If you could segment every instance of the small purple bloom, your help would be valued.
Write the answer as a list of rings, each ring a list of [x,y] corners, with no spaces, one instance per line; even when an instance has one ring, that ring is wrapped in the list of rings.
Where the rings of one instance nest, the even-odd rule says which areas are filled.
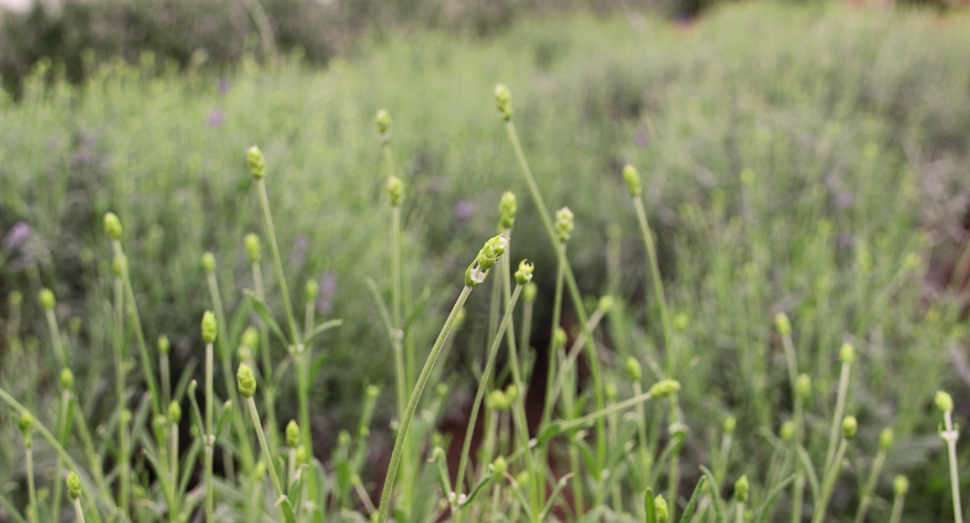
[[[455,207],[455,213],[458,218],[466,219],[471,217],[474,212],[474,204],[466,200],[460,200]]]
[[[231,81],[227,77],[223,77],[219,79],[218,86],[218,92],[223,95],[227,93],[231,89],[232,85]]]
[[[21,221],[14,225],[8,232],[4,240],[4,247],[11,250],[16,248],[23,244],[29,237],[31,230],[30,226],[25,222]]]
[[[210,127],[215,128],[220,128],[223,124],[225,120],[225,111],[219,108],[217,108],[212,110],[208,116],[207,121]]]
[[[316,307],[318,313],[324,315],[330,314],[333,310],[333,306],[332,302],[337,290],[338,278],[335,272],[326,272],[323,277],[320,291],[320,296],[317,302]]]

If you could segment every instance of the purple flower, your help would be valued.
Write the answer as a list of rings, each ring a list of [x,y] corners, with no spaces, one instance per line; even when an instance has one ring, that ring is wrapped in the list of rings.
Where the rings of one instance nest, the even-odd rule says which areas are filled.
[[[30,226],[25,222],[21,221],[14,225],[8,232],[4,240],[4,248],[13,250],[23,244],[29,237],[31,230]]]
[[[231,81],[227,77],[223,77],[219,79],[218,86],[218,92],[223,95],[227,93],[231,89],[232,85]]]
[[[207,121],[210,127],[215,128],[220,128],[223,124],[225,120],[225,111],[219,108],[217,108],[212,110],[208,116]]]
[[[325,315],[330,314],[333,310],[333,306],[332,302],[337,290],[338,278],[335,272],[326,272],[323,277],[320,292],[320,296],[316,304],[317,313]]]
[[[471,217],[474,212],[474,204],[466,200],[460,200],[455,207],[455,213],[458,218],[466,219]]]

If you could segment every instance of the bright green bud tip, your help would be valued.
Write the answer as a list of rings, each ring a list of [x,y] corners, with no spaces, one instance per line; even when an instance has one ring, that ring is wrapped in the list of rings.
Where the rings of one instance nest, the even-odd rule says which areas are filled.
[[[525,285],[531,281],[534,270],[534,264],[530,263],[529,264],[526,260],[522,260],[519,265],[519,269],[515,272],[515,276],[516,282],[520,285]]]
[[[258,461],[253,469],[252,476],[255,481],[262,481],[265,477],[267,471],[265,465],[263,461]]]
[[[500,225],[502,229],[510,229],[513,227],[517,211],[517,201],[514,193],[508,191],[502,194],[500,205]]]
[[[164,430],[168,424],[168,420],[164,415],[158,414],[153,419],[153,425],[157,433]]]
[[[244,331],[241,337],[241,341],[243,345],[251,349],[255,349],[259,347],[260,337],[258,330],[252,326],[248,326]]]
[[[112,261],[112,272],[115,277],[121,277],[123,270],[122,272],[123,265],[125,261],[123,256],[119,257],[120,256],[115,256]]]
[[[172,424],[176,425],[180,422],[182,415],[182,411],[180,406],[178,402],[172,401],[169,406],[168,413],[168,419]]]
[[[387,111],[383,110],[379,110],[376,115],[374,120],[377,128],[378,134],[385,138],[388,134],[391,123],[391,116]]]
[[[20,430],[22,434],[26,437],[33,431],[34,423],[34,418],[29,411],[25,411],[21,416],[17,423]]]
[[[404,194],[404,185],[401,179],[391,174],[388,178],[386,187],[390,202],[392,206],[396,207],[402,202]]]
[[[259,238],[256,234],[250,233],[245,236],[244,241],[245,247],[250,258],[253,263],[258,262],[261,257],[261,246]]]
[[[502,411],[508,410],[511,404],[506,394],[500,390],[495,390],[488,396],[487,405],[491,410]]]
[[[728,416],[723,423],[723,429],[725,433],[729,434],[733,433],[736,429],[737,425],[737,419],[733,416]]]
[[[679,381],[667,379],[659,382],[655,384],[650,388],[649,393],[653,398],[658,399],[672,395],[681,389]]]
[[[905,495],[909,489],[909,481],[907,477],[902,475],[898,475],[894,478],[893,483],[894,493],[899,496]]]
[[[165,355],[170,354],[170,342],[167,336],[163,335],[158,338],[157,345],[160,354]]]
[[[499,112],[503,113],[503,118],[507,121],[512,120],[513,112],[511,104],[511,96],[510,92],[506,86],[500,84],[496,86],[494,93],[495,96],[496,106]]]
[[[791,441],[794,435],[795,427],[794,422],[790,421],[785,421],[782,425],[779,431],[779,436],[782,441],[786,442]]]
[[[799,397],[806,398],[810,394],[812,386],[811,378],[806,374],[800,374],[796,380],[795,387],[796,393]]]
[[[306,447],[300,446],[302,447],[297,448],[295,454],[295,460],[297,464],[301,466],[305,465],[309,463],[308,457],[308,453]]]
[[[257,386],[255,377],[253,372],[249,365],[242,363],[239,367],[237,373],[237,383],[240,395],[247,398],[254,396]]]
[[[469,287],[475,287],[483,282],[487,276],[488,270],[494,267],[506,250],[508,245],[507,241],[503,235],[497,235],[486,242],[473,263],[468,267],[465,277],[465,284]]]
[[[625,368],[628,376],[630,380],[636,382],[641,380],[642,376],[642,368],[638,360],[632,357],[631,357],[626,360],[625,364]]]
[[[247,160],[254,178],[261,179],[265,176],[265,159],[260,149],[254,145],[247,150]]]
[[[119,422],[122,426],[126,427],[130,425],[132,420],[132,412],[127,409],[123,409],[119,415]]]
[[[565,243],[569,241],[574,228],[574,215],[568,207],[564,207],[556,212],[556,219],[555,228],[561,243]]]
[[[735,484],[734,491],[734,495],[738,502],[743,503],[748,500],[748,494],[750,486],[749,481],[746,475],[740,477]]]
[[[380,388],[375,385],[371,385],[367,387],[366,392],[367,397],[372,399],[376,399],[380,392]]]
[[[216,265],[216,261],[214,256],[211,252],[207,252],[203,254],[201,259],[201,263],[205,273],[209,274],[214,272]]]
[[[55,297],[52,291],[46,288],[40,291],[39,296],[40,301],[45,310],[51,310],[55,307],[56,301]]]
[[[315,280],[308,280],[305,289],[306,297],[307,302],[315,302],[318,296],[319,292],[319,283]]]
[[[108,212],[104,218],[104,224],[106,232],[110,239],[115,240],[119,240],[122,234],[122,226],[120,221],[114,213]]]
[[[494,476],[499,478],[504,477],[508,469],[508,464],[504,457],[500,456],[495,459],[491,465],[491,471]]]
[[[840,350],[840,359],[842,363],[847,364],[852,364],[855,359],[855,351],[853,345],[849,343],[844,343]]]
[[[689,316],[685,313],[681,312],[676,315],[674,319],[674,325],[677,330],[681,332],[685,331],[689,327],[690,321]]]
[[[892,445],[894,441],[894,433],[891,428],[887,428],[882,431],[879,440],[879,448],[885,451],[889,449]]]
[[[618,390],[615,383],[610,382],[605,385],[604,390],[605,395],[608,400],[614,400],[618,395]]]
[[[615,305],[615,299],[611,296],[607,295],[601,297],[597,305],[597,309],[604,314],[609,314],[613,309]]]
[[[843,436],[846,440],[850,440],[854,438],[858,427],[857,419],[853,416],[848,416],[844,418],[842,426]]]
[[[76,500],[80,497],[81,493],[81,482],[79,477],[73,470],[68,475],[66,479],[66,485],[69,496],[72,500]]]
[[[299,445],[300,437],[301,436],[299,427],[295,421],[291,420],[287,425],[285,430],[286,436],[287,445],[292,448],[295,448]]]
[[[506,388],[505,393],[511,403],[518,399],[519,395],[516,385],[511,384]]]
[[[553,348],[557,349],[565,347],[568,340],[566,332],[561,328],[557,327],[553,335]]]
[[[654,505],[658,523],[666,523],[669,518],[669,509],[668,505],[666,501],[662,495],[657,495],[654,500]]]
[[[61,372],[60,377],[60,383],[62,388],[68,390],[72,389],[75,381],[75,378],[72,371],[68,368],[64,368]]]
[[[942,391],[937,391],[935,398],[935,402],[938,408],[945,413],[948,412],[952,412],[953,408],[953,401],[951,395],[946,392]]]
[[[639,197],[642,190],[640,176],[636,168],[631,165],[627,165],[623,168],[622,173],[630,194],[633,197]]]
[[[538,289],[535,283],[529,282],[523,290],[523,296],[524,300],[528,303],[533,303],[537,297],[537,293]]]
[[[206,311],[204,314],[201,325],[203,338],[206,343],[214,343],[217,337],[218,331],[217,323],[214,314],[210,311]]]
[[[791,325],[790,320],[787,315],[783,312],[779,312],[775,318],[776,326],[778,331],[781,335],[786,336],[790,335],[791,331]]]

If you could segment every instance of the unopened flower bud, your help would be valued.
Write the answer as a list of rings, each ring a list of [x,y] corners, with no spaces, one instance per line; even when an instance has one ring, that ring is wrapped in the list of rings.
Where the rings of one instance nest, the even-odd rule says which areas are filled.
[[[615,383],[610,382],[605,385],[604,390],[605,395],[607,399],[611,401],[616,399],[618,395],[618,390]]]
[[[511,102],[511,95],[507,87],[501,84],[496,86],[494,93],[496,104],[498,111],[502,113],[504,119],[508,121],[512,119],[513,113]]]
[[[81,482],[79,477],[74,471],[70,471],[66,479],[66,483],[67,491],[69,496],[72,500],[76,500],[80,497],[81,493]]]
[[[524,300],[528,303],[533,303],[537,297],[537,293],[538,289],[535,283],[529,282],[523,290],[523,296]]]
[[[953,401],[951,395],[946,392],[942,391],[937,391],[935,398],[935,402],[937,407],[944,413],[948,412],[952,412],[953,408]]]
[[[120,221],[114,213],[108,212],[104,218],[104,224],[106,232],[109,238],[113,240],[120,240],[122,233],[122,226]]]
[[[853,364],[855,357],[855,351],[853,345],[849,343],[844,343],[840,350],[840,359],[842,363],[847,364]]]
[[[391,123],[391,119],[390,115],[387,111],[383,110],[379,110],[376,115],[374,120],[377,128],[378,134],[382,136],[382,138],[387,136],[389,134],[389,130]]]
[[[487,405],[491,410],[502,411],[508,410],[510,406],[510,402],[504,392],[500,390],[494,390],[488,397]]]
[[[380,388],[375,385],[371,385],[367,387],[366,392],[367,397],[372,399],[376,399],[380,392]]]
[[[628,164],[623,168],[622,172],[624,179],[629,191],[630,195],[635,198],[641,196],[641,183],[640,176],[637,170],[634,166]]]
[[[164,431],[168,425],[168,420],[164,415],[160,414],[153,417],[153,426],[157,433]]]
[[[295,456],[295,460],[297,464],[301,466],[309,463],[309,457],[308,452],[306,447],[302,446],[296,449]]]
[[[244,397],[249,398],[255,395],[257,385],[256,380],[253,372],[247,363],[241,363],[237,372],[237,382],[239,393]]]
[[[391,205],[397,207],[402,202],[404,194],[404,185],[401,179],[396,176],[392,175],[388,177],[387,184],[387,191]]]
[[[506,473],[508,469],[508,464],[504,457],[498,456],[493,462],[490,466],[490,470],[493,476],[493,477],[502,478]]]
[[[157,345],[160,354],[165,355],[170,354],[170,343],[168,338],[164,334],[158,338]]]
[[[517,211],[517,201],[515,195],[510,190],[502,194],[500,202],[500,225],[503,230],[512,228],[513,227]]]
[[[556,212],[556,219],[555,228],[561,243],[565,243],[569,241],[574,228],[574,216],[568,207],[564,207]]]
[[[119,415],[119,423],[124,427],[130,426],[132,419],[132,412],[128,409],[122,409]]]
[[[553,348],[557,349],[565,347],[568,340],[566,332],[561,328],[557,327],[553,335]]]
[[[782,441],[787,442],[791,441],[794,436],[795,428],[795,423],[789,420],[783,423],[779,431],[779,436]]]
[[[203,316],[201,327],[204,341],[208,344],[214,343],[217,337],[218,333],[217,321],[214,315],[211,311],[206,311]]]
[[[68,368],[64,368],[61,372],[60,377],[60,384],[63,389],[68,390],[72,389],[75,381],[74,373]]]
[[[315,302],[318,296],[319,292],[319,283],[315,280],[310,280],[306,282],[305,290],[306,298],[307,302]]]
[[[734,493],[735,497],[739,503],[743,503],[747,501],[750,484],[748,479],[746,475],[740,477],[735,484],[734,489]]]
[[[796,378],[795,389],[796,393],[799,397],[803,398],[807,398],[811,392],[812,385],[811,378],[806,374],[801,374]]]
[[[854,438],[858,427],[857,419],[853,416],[848,416],[844,418],[842,426],[843,432],[843,436],[846,440],[850,440]]]
[[[505,393],[511,403],[515,401],[519,398],[519,393],[517,388],[515,384],[511,384],[506,388]]]
[[[657,495],[654,500],[655,511],[657,518],[657,523],[666,523],[669,518],[669,509],[668,505],[666,501],[662,495]]]
[[[791,325],[790,320],[787,315],[783,312],[779,312],[775,318],[776,326],[778,331],[782,336],[786,336],[790,335],[791,331]]]
[[[255,481],[260,482],[264,479],[267,471],[265,463],[261,459],[254,467],[252,472],[252,476]]]
[[[172,401],[169,406],[168,413],[168,419],[173,425],[177,425],[181,421],[182,413],[181,407],[177,401]]]
[[[736,430],[737,424],[737,419],[733,416],[729,416],[724,420],[723,424],[723,429],[726,434],[732,434]]]
[[[42,305],[45,310],[53,310],[56,304],[56,300],[54,295],[52,291],[46,288],[45,288],[40,291],[39,296],[40,301]]]
[[[894,434],[892,428],[885,428],[881,433],[879,439],[879,448],[885,452],[890,449],[894,441]]]
[[[210,274],[214,272],[216,265],[216,261],[214,256],[211,252],[207,252],[202,255],[201,261],[202,267],[206,274]]]
[[[605,315],[610,313],[613,309],[615,305],[615,300],[612,296],[606,295],[600,298],[597,305],[597,309]]]
[[[641,380],[642,376],[642,368],[638,360],[632,357],[631,357],[626,360],[625,364],[625,368],[628,376],[631,381],[637,382]]]
[[[265,159],[262,152],[257,146],[253,145],[247,151],[247,160],[252,173],[255,179],[262,179],[265,175]]]
[[[255,263],[259,261],[261,257],[261,246],[259,238],[256,234],[250,233],[245,236],[244,242],[246,250],[250,258],[251,262]]]
[[[292,448],[296,448],[299,444],[301,435],[299,427],[295,421],[291,420],[287,425],[285,430],[286,436],[287,445]]]
[[[24,411],[21,416],[17,423],[20,430],[25,439],[29,437],[33,430],[35,421],[33,415],[28,411]]]
[[[243,332],[241,336],[241,344],[251,349],[255,349],[258,348],[260,340],[260,335],[257,329],[249,325]]]
[[[531,281],[534,269],[534,264],[530,263],[529,264],[526,260],[522,260],[517,271],[515,272],[515,276],[516,282],[520,285],[525,285]]]
[[[649,393],[653,398],[658,399],[669,396],[679,391],[681,387],[679,381],[668,379],[656,383],[650,388]]]
[[[893,485],[894,493],[898,496],[903,496],[908,492],[909,488],[909,481],[907,477],[902,475],[897,475],[893,481]]]

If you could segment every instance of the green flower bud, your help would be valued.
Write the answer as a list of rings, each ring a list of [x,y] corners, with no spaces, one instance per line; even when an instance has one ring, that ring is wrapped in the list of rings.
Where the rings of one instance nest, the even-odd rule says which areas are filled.
[[[744,475],[736,481],[734,488],[734,495],[736,499],[739,503],[743,503],[747,501],[750,486],[749,481],[746,475]]]
[[[299,427],[295,421],[291,420],[287,425],[285,430],[286,436],[287,445],[292,448],[295,448],[299,446],[300,438],[301,436]]]
[[[532,278],[534,269],[534,264],[530,263],[529,264],[526,260],[522,260],[517,271],[515,272],[515,276],[516,282],[520,285],[524,285],[530,282]]]
[[[487,241],[473,263],[468,268],[465,275],[465,285],[473,288],[485,281],[489,269],[495,265],[507,249],[508,243],[503,235],[498,235]]]
[[[42,305],[45,310],[53,310],[56,304],[56,300],[54,295],[52,291],[46,288],[45,288],[40,291],[39,296],[40,301]]]
[[[604,390],[605,395],[608,400],[615,400],[618,395],[618,390],[615,383],[610,382],[605,385]]]
[[[375,385],[371,385],[367,387],[366,392],[367,397],[372,399],[376,399],[380,392],[380,388]]]
[[[123,265],[125,262],[124,256],[115,256],[112,261],[112,274],[116,277],[121,277],[123,272]]]
[[[854,438],[858,427],[857,419],[853,416],[846,416],[843,421],[842,428],[843,432],[843,436],[846,440],[850,440]]]
[[[265,463],[261,460],[256,463],[253,469],[252,474],[253,480],[259,482],[263,481],[265,477],[267,471]]]
[[[496,86],[494,93],[497,108],[499,112],[501,112],[505,121],[511,121],[513,114],[511,103],[511,95],[507,87],[501,84]]]
[[[168,418],[170,422],[174,425],[179,424],[182,416],[182,411],[180,406],[177,401],[172,401],[169,406],[168,411]]]
[[[511,403],[503,391],[499,390],[494,390],[489,396],[486,404],[489,409],[499,411],[504,411],[509,409]]]
[[[318,296],[319,292],[319,283],[315,280],[308,280],[305,287],[306,300],[311,303],[315,302]]]
[[[660,399],[672,395],[680,390],[681,386],[679,382],[675,380],[668,379],[655,383],[649,390],[649,394],[656,399]]]
[[[634,198],[639,197],[642,193],[640,176],[637,170],[634,166],[628,164],[623,168],[622,173],[630,194]]]
[[[387,184],[387,191],[391,205],[397,207],[402,202],[404,194],[404,185],[401,179],[393,175],[388,177]]]
[[[24,411],[17,423],[20,430],[25,439],[29,437],[33,430],[35,419],[29,411]]]
[[[796,378],[795,389],[796,393],[799,397],[803,398],[807,398],[811,392],[812,386],[812,382],[810,377],[806,374],[801,374]]]
[[[80,497],[81,493],[81,482],[79,477],[74,471],[70,471],[66,479],[66,483],[67,491],[69,496],[72,500],[76,500]]]
[[[952,412],[953,408],[953,401],[951,395],[946,392],[942,391],[937,391],[935,398],[935,402],[937,407],[944,413],[948,412]]]
[[[211,311],[206,311],[204,314],[201,325],[202,329],[203,340],[208,344],[214,343],[218,334],[218,329],[216,319],[214,315]]]
[[[666,501],[662,495],[657,495],[654,500],[655,511],[657,518],[657,523],[666,523],[669,518],[669,509],[668,505]]]
[[[907,477],[902,475],[896,475],[893,481],[893,485],[894,493],[898,496],[903,496],[908,492],[909,488],[909,481]]]
[[[249,325],[244,331],[241,336],[241,343],[245,346],[251,349],[257,349],[259,345],[260,339],[260,335],[257,329]]]
[[[847,364],[853,364],[855,357],[855,353],[853,345],[849,343],[844,343],[840,350],[840,359],[842,363]]]
[[[153,425],[157,433],[164,431],[167,426],[168,426],[168,422],[167,418],[163,415],[159,414],[153,418]]]
[[[123,409],[119,415],[119,422],[124,428],[130,425],[132,421],[132,412],[127,409]]]
[[[211,252],[207,252],[202,255],[201,262],[204,271],[206,274],[210,274],[214,272],[216,265],[216,261],[214,256]]]
[[[610,313],[613,309],[615,305],[615,299],[611,296],[607,295],[601,297],[597,305],[597,309],[605,315]]]
[[[524,300],[528,303],[533,303],[537,297],[537,293],[538,289],[535,283],[529,282],[523,290],[523,296]]]
[[[309,463],[308,457],[308,453],[306,447],[301,446],[296,449],[295,456],[295,460],[297,464],[301,466]]]
[[[556,212],[556,219],[555,228],[561,243],[565,243],[569,241],[574,228],[574,216],[568,207],[564,207]]]
[[[736,430],[737,424],[737,419],[733,416],[729,416],[724,419],[723,425],[723,429],[726,434],[732,434]]]
[[[517,211],[517,201],[515,195],[510,190],[502,194],[500,202],[500,226],[503,230],[512,228],[513,227]]]
[[[681,332],[685,331],[689,326],[690,321],[687,314],[681,312],[676,315],[674,319],[674,325],[677,330]]]
[[[775,318],[776,326],[778,331],[782,336],[786,336],[790,335],[791,331],[791,325],[790,320],[787,315],[783,312],[779,312]]]
[[[515,481],[517,485],[521,488],[525,488],[529,485],[531,478],[528,471],[524,470],[515,476]]]
[[[508,464],[504,457],[498,456],[493,462],[490,466],[490,470],[493,476],[493,477],[502,478],[506,473],[508,469]]]
[[[104,218],[104,224],[106,232],[109,238],[113,240],[119,240],[122,234],[122,226],[120,221],[114,213],[108,212]]]
[[[557,327],[553,335],[553,348],[557,349],[565,347],[568,340],[566,332],[561,328]]]
[[[892,428],[885,428],[881,433],[879,439],[879,448],[884,451],[888,451],[891,447],[894,441],[894,434]]]
[[[14,290],[8,296],[8,302],[11,308],[18,308],[21,306],[23,297],[21,292]]]
[[[638,360],[632,357],[631,357],[626,360],[625,364],[625,368],[628,376],[631,381],[637,382],[641,380],[642,376],[642,368]]]
[[[794,436],[795,428],[795,423],[789,420],[783,423],[779,431],[779,436],[782,441],[787,442],[791,441]]]
[[[60,377],[60,384],[63,389],[68,390],[72,389],[75,381],[75,378],[72,371],[68,368],[64,368],[61,372]]]
[[[519,399],[519,392],[515,384],[511,384],[506,388],[505,393],[511,403]]]
[[[158,338],[157,345],[160,354],[165,355],[170,354],[170,343],[168,338],[164,334]]]
[[[265,159],[262,152],[257,146],[253,145],[247,151],[247,160],[253,176],[257,180],[262,179],[265,175]]]
[[[244,397],[249,398],[255,395],[257,385],[253,371],[246,363],[241,363],[237,372],[237,382],[239,393]]]
[[[450,390],[448,384],[444,383],[439,383],[436,389],[436,395],[442,399],[446,398]]]
[[[258,236],[252,233],[250,233],[245,236],[244,242],[246,250],[253,264],[261,260],[261,244]]]
[[[388,112],[384,110],[379,110],[376,114],[374,121],[377,127],[378,134],[383,138],[387,137],[389,134],[389,130],[391,123],[391,118]]]

